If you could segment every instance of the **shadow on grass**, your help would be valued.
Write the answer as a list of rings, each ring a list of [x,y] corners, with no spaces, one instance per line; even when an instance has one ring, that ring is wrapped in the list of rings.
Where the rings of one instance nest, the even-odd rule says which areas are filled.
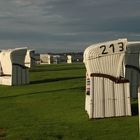
[[[138,103],[132,103],[131,106],[132,114],[133,116],[138,115]]]
[[[84,94],[84,87],[82,86],[80,87],[70,88],[64,89],[50,90],[35,92],[31,93],[19,94],[15,95],[7,96],[0,97],[0,99],[5,99],[19,97],[28,96],[40,94],[44,94],[53,93],[60,92],[60,93],[65,91],[74,90],[79,90],[83,91]]]
[[[64,67],[60,68],[62,67],[58,68],[43,68],[45,69],[41,68],[32,69],[31,72],[38,72],[51,71],[56,71],[69,70],[75,70],[80,69],[78,70],[83,69],[85,69],[85,67],[68,67],[62,68]]]
[[[41,80],[31,81],[30,84],[38,84],[52,82],[61,81],[74,79],[85,78],[85,76],[80,76],[76,77],[67,77],[59,78],[49,79],[45,79]]]

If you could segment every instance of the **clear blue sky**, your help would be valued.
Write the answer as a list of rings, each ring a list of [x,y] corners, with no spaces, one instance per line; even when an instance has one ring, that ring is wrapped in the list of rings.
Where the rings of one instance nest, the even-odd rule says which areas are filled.
[[[28,46],[42,52],[49,51],[55,52],[78,51],[83,51],[85,48],[93,43],[103,41],[121,38],[126,37],[130,40],[140,40],[140,0],[0,0],[0,49],[7,48],[21,47]]]

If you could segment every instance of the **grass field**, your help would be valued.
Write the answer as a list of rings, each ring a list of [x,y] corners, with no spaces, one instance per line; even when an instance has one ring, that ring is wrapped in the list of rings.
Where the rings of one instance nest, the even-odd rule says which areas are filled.
[[[83,64],[59,64],[57,65],[47,65],[39,66],[30,72],[30,77],[31,81],[30,85],[8,87],[6,86],[0,86],[0,140],[138,140],[138,115],[130,117],[125,117],[102,119],[97,119],[89,120],[87,114],[84,110],[85,90],[85,69]],[[136,103],[133,101],[133,110],[135,110]]]

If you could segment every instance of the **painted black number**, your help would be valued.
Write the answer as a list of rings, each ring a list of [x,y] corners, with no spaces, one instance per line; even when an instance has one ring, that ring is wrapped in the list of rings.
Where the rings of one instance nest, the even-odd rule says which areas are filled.
[[[112,52],[114,53],[115,51],[114,44],[112,44],[108,47],[111,48],[112,48]]]
[[[124,51],[124,46],[123,42],[119,42],[118,44],[120,49],[119,51]]]
[[[106,52],[106,47],[107,46],[103,45],[99,47],[102,48],[103,48],[102,53],[103,54],[108,54],[107,50]]]

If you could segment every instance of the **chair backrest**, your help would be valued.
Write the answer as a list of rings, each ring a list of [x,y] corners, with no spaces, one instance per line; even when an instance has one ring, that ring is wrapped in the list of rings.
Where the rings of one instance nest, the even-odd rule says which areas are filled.
[[[138,67],[136,68],[140,69],[140,56],[139,58],[140,54],[140,42],[128,42],[126,53],[125,60],[125,65],[127,66],[128,64],[128,68],[130,66]]]
[[[40,59],[41,63],[44,63],[51,64],[53,60],[52,55],[46,54],[40,54]]]
[[[84,55],[84,61],[88,74],[91,75],[92,73],[105,74],[110,75],[116,77],[124,76],[123,70],[124,65],[123,62],[126,49],[127,43],[127,39],[119,39],[117,40],[106,42],[101,43],[92,45],[85,50]]]
[[[67,63],[72,63],[72,55],[67,55]]]
[[[27,52],[25,58],[25,66],[30,68],[34,66],[35,64],[35,60],[36,62],[35,57],[35,51],[33,50],[27,50]]]
[[[2,50],[2,52],[0,54],[0,59],[2,70],[4,75],[12,75],[12,65],[15,65],[24,66],[25,55],[27,50],[27,48],[14,48],[16,49]]]
[[[2,69],[2,73],[5,75],[12,75],[12,64],[10,56],[11,52],[11,50],[2,50],[2,52],[0,54],[0,60]]]
[[[125,78],[129,80],[130,82],[130,89],[131,97],[133,98],[137,98],[138,96],[138,88],[140,84],[140,42],[128,42],[128,44],[125,57],[125,68],[126,66],[125,73]]]
[[[27,48],[16,48],[12,50],[11,53],[11,57],[10,55],[12,63],[13,64],[18,64],[24,66],[25,57],[27,50]]]

